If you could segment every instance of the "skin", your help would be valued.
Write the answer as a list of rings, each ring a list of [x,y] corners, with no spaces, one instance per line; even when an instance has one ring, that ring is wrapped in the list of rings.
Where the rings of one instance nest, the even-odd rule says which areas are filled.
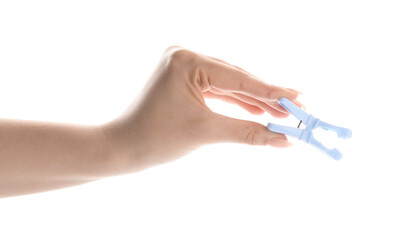
[[[269,145],[275,147],[287,147],[291,145],[284,135],[271,132],[264,126],[254,122],[230,118],[213,112],[206,106],[204,98],[214,98],[238,105],[253,114],[260,114],[267,112],[276,117],[287,117],[288,113],[275,101],[282,97],[287,97],[298,105],[303,106],[295,99],[299,96],[297,91],[268,84],[242,69],[218,59],[199,54],[180,47],[170,47],[164,53],[161,60],[138,99],[120,116],[104,124],[97,126],[86,126],[29,121],[2,119],[0,125],[0,198],[46,191],[80,184],[106,177],[135,172],[174,160],[204,145],[222,142],[230,142],[255,145]]]

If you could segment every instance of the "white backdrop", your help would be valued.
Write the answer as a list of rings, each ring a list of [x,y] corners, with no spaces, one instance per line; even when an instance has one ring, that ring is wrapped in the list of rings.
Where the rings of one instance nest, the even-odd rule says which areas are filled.
[[[0,1],[0,117],[89,124],[100,124],[120,114],[141,90],[166,47],[178,44],[195,51],[220,58],[237,65],[271,83],[298,89],[305,94],[300,98],[310,112],[323,120],[353,129],[352,140],[337,140],[332,133],[317,133],[325,144],[338,146],[345,156],[341,161],[334,161],[310,146],[296,141],[292,149],[280,149],[229,144],[206,146],[175,162],[141,172],[56,191],[19,197],[0,199],[0,239],[263,239],[403,239],[402,150],[401,84],[403,77],[403,8],[399,1],[152,1]],[[297,126],[298,120],[276,120],[266,114],[258,117],[250,115],[238,107],[215,101],[208,101],[213,110],[233,117],[254,120],[265,124],[269,121]]]

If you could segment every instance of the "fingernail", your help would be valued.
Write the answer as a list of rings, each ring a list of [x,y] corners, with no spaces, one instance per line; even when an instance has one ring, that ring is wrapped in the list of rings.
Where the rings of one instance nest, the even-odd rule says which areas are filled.
[[[292,143],[284,139],[277,137],[273,137],[275,138],[272,138],[268,140],[267,139],[266,145],[270,145],[270,146],[282,148],[289,147],[293,145]]]
[[[301,109],[306,110],[307,109],[306,106],[299,102],[300,101],[294,100],[294,104],[295,102]]]
[[[297,93],[303,95],[303,93],[297,90],[290,88],[286,88],[289,90]]]

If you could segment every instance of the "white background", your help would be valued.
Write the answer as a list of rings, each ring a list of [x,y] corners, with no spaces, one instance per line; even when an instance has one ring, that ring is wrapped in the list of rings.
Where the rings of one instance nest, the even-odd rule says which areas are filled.
[[[403,239],[402,150],[401,83],[403,79],[403,9],[399,1],[179,1],[0,1],[0,117],[86,124],[98,124],[118,116],[141,90],[167,46],[180,45],[195,51],[223,59],[247,70],[270,83],[297,89],[304,93],[300,100],[308,107],[308,111],[323,120],[353,129],[352,140],[337,140],[332,133],[318,133],[318,138],[328,145],[334,144],[345,154],[342,160],[334,161],[315,149],[301,142],[294,141],[295,145],[287,150],[231,144],[220,144],[204,147],[175,162],[138,173],[104,180],[76,187],[50,192],[0,200],[0,239],[296,239]],[[266,114],[258,117],[250,115],[238,107],[210,100],[209,105],[215,111],[234,117],[254,120],[265,124],[269,121],[297,126],[297,120],[276,120]]]

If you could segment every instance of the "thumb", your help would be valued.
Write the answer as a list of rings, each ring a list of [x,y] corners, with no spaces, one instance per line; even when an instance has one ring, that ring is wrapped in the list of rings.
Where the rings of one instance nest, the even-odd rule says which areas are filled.
[[[255,122],[243,120],[236,119],[214,113],[213,112],[209,122],[213,126],[209,126],[210,130],[210,136],[214,142],[235,142],[244,144],[255,145],[269,145],[275,147],[287,147],[293,144],[287,141],[287,137],[283,134],[276,133],[269,130],[263,125]]]

